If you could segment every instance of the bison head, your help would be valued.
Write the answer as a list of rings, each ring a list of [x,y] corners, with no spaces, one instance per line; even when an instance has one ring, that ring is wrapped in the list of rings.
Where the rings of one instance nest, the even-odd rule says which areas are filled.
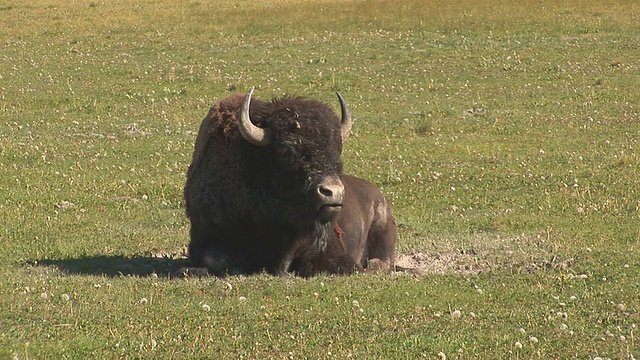
[[[257,177],[262,178],[269,177],[270,189],[276,192],[279,199],[286,201],[288,210],[304,213],[318,225],[329,223],[335,218],[341,209],[344,195],[344,187],[340,178],[342,171],[341,151],[343,143],[349,135],[352,123],[347,105],[341,95],[337,94],[341,106],[342,120],[338,119],[335,113],[325,104],[312,100],[301,98],[285,98],[266,103],[254,99],[254,107],[251,106],[253,87],[244,98],[238,117],[238,129],[243,138],[252,145],[257,158],[261,159]]]

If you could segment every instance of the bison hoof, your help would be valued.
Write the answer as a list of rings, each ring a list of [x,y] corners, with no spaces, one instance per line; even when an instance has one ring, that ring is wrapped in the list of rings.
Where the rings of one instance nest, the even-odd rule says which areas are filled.
[[[275,271],[273,274],[278,277],[288,277],[292,274],[286,271],[285,271],[277,270],[279,271]]]
[[[387,272],[391,270],[391,267],[388,261],[384,261],[377,258],[374,258],[369,260],[368,259],[366,271],[370,272],[374,272],[387,271]]]
[[[210,275],[209,274],[209,272],[207,268],[201,267],[182,267],[173,273],[173,276],[177,278],[201,277]]]

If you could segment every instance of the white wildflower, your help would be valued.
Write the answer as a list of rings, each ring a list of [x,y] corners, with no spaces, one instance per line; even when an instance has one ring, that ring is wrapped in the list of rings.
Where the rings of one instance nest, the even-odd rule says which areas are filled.
[[[455,320],[455,319],[459,319],[462,315],[461,311],[459,310],[454,310],[451,314],[452,318]]]

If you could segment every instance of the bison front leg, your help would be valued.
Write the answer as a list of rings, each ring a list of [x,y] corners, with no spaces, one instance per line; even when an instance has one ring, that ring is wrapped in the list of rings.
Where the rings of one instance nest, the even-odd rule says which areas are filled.
[[[228,251],[219,247],[213,235],[219,232],[214,226],[205,226],[200,223],[192,223],[191,232],[191,240],[188,251],[190,260],[193,266],[189,272],[202,275],[205,269],[207,273],[217,276],[223,276],[240,271],[238,264],[242,263],[237,259],[241,256],[237,254],[232,258]]]
[[[211,249],[204,250],[204,255],[198,258],[200,260],[192,259],[193,266],[182,267],[173,273],[174,277],[186,278],[195,276],[198,277],[210,275],[221,276],[228,275],[232,269],[226,256],[221,253]]]
[[[172,276],[176,278],[180,278],[199,277],[208,276],[209,272],[207,268],[203,267],[182,267],[172,273]]]
[[[292,259],[283,259],[277,267],[274,272],[274,275],[282,277],[285,277],[290,275],[289,269],[291,265],[292,261]]]
[[[298,256],[298,253],[301,246],[299,241],[297,241],[288,249],[284,253],[281,258],[273,273],[278,276],[289,276],[291,269],[291,265],[296,257]]]

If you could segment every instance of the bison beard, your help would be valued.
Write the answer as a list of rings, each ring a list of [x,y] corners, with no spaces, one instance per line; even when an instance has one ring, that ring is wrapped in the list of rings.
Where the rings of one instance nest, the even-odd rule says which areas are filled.
[[[341,150],[351,128],[351,119],[345,102],[338,93],[342,111],[342,120],[325,104],[305,98],[284,98],[266,103],[251,97],[253,89],[245,96],[235,95],[218,102],[203,120],[196,141],[192,163],[189,168],[185,188],[186,211],[191,223],[189,257],[195,267],[205,267],[208,272],[219,276],[236,273],[254,273],[264,271],[280,275],[293,272],[303,276],[310,276],[319,272],[348,273],[370,267],[392,268],[396,233],[390,206],[376,187],[366,181],[342,174]]]

